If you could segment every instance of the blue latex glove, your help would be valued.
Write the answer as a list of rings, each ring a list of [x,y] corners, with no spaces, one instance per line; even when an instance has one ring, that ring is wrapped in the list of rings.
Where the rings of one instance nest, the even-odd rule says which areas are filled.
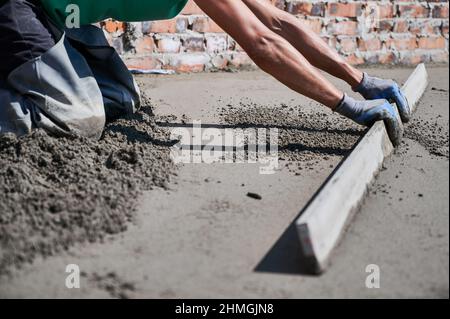
[[[411,119],[411,110],[408,102],[406,98],[397,83],[391,80],[386,80],[370,76],[365,72],[362,82],[358,86],[353,89],[356,92],[360,93],[364,98],[368,100],[385,99],[397,105],[398,111],[403,122],[406,123]]]
[[[403,135],[403,126],[396,110],[394,106],[386,100],[381,99],[377,100],[363,101],[359,101],[345,94],[343,99],[337,107],[335,111],[361,125],[371,126],[376,122],[380,120],[384,121],[389,136],[394,146],[399,146]]]

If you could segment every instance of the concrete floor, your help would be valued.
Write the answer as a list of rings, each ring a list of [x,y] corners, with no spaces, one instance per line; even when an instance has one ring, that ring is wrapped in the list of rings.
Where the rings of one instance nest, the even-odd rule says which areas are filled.
[[[168,191],[157,189],[146,193],[140,198],[136,221],[127,232],[107,239],[104,243],[80,245],[61,255],[36,261],[20,270],[15,270],[10,278],[0,278],[0,297],[77,298],[112,297],[151,298],[293,298],[449,297],[449,250],[448,157],[432,155],[424,146],[407,138],[404,144],[387,162],[367,199],[335,253],[330,269],[320,277],[304,275],[301,271],[296,235],[293,223],[301,209],[343,157],[338,155],[319,156],[299,174],[284,164],[274,175],[260,175],[258,164],[186,164],[181,166]],[[300,106],[312,114],[318,109],[337,121],[342,120],[314,103],[294,93],[259,71],[234,74],[208,74],[139,78],[152,100],[158,115],[175,115],[178,119],[187,114],[187,121],[200,120],[210,123],[219,123],[219,110],[243,100],[254,104]],[[448,137],[448,67],[429,68],[431,83],[415,117],[438,121]],[[78,264],[82,272],[81,288],[70,290],[65,287],[66,264]],[[367,264],[378,264],[381,272],[381,289],[366,289]],[[372,69],[370,73],[403,81],[411,74],[411,69]],[[249,192],[261,194],[262,201],[245,196]],[[344,89],[343,83],[334,81]]]

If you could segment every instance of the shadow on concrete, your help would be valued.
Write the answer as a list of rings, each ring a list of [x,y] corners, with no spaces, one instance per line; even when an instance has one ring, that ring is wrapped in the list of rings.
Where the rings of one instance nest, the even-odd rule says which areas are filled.
[[[114,133],[119,133],[126,136],[128,142],[133,143],[150,143],[157,146],[160,146],[169,148],[173,146],[178,143],[178,141],[169,139],[165,140],[157,139],[153,137],[148,133],[140,130],[132,126],[127,126],[119,124],[113,124],[108,126],[107,131]]]
[[[314,128],[303,126],[277,125],[268,125],[244,123],[245,124],[215,124],[201,123],[201,129],[217,129],[221,130],[230,129],[269,129],[290,130],[294,130],[315,133],[344,134],[356,136],[362,136],[363,132],[364,131],[352,129],[341,129],[319,128]],[[301,152],[309,152],[317,154],[343,156],[347,155],[352,150],[347,148],[333,147],[330,142],[330,146],[313,146],[297,142],[295,143],[289,143],[285,145],[278,145],[278,151]],[[162,128],[193,128],[195,123],[174,123],[156,122],[156,125]],[[202,149],[202,146],[196,145],[190,145],[198,148]],[[213,146],[217,149],[220,149],[220,146]]]
[[[300,244],[295,226],[295,220],[284,232],[255,268],[254,271],[258,272],[277,273],[293,275],[305,275],[312,276],[309,270],[308,262],[302,257]]]
[[[299,130],[307,132],[311,132],[322,133],[320,132],[332,133],[345,134],[357,136],[361,136],[364,132],[350,128],[346,129],[314,128],[303,126],[281,125],[274,125],[254,124],[250,123],[232,124],[213,124],[201,123],[201,128],[232,129],[239,129],[252,128],[259,129],[257,128],[269,129],[292,130]],[[156,122],[157,125],[161,127],[172,128],[191,128],[195,125],[192,123],[176,123]]]
[[[254,271],[261,272],[285,274],[311,276],[318,276],[322,271],[314,258],[306,257],[301,246],[296,227],[296,222],[314,200],[316,197],[339,169],[353,149],[357,146],[363,137],[362,135],[358,140],[331,173],[304,207],[302,207],[300,213],[297,215],[289,226],[270,249],[255,268]]]

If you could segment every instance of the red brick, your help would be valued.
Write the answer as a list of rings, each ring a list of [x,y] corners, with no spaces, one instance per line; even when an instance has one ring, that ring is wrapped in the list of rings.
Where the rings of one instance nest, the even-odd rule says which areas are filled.
[[[361,15],[362,13],[362,4],[358,3],[329,3],[328,6],[327,11],[328,15],[338,17],[357,17]]]
[[[185,49],[186,52],[201,52],[205,51],[205,40],[203,36],[193,36],[187,38],[183,40],[183,45]]]
[[[124,32],[126,29],[126,24],[123,22],[116,21],[112,20],[107,20],[101,23],[101,24],[106,31],[110,33],[120,32]]]
[[[157,44],[158,52],[163,53],[180,53],[181,43],[179,39],[169,38],[170,37],[166,37],[158,40],[157,39]]]
[[[378,18],[381,19],[388,19],[393,18],[395,14],[394,10],[394,6],[392,4],[388,3],[389,4],[379,4],[378,7]]]
[[[322,32],[323,24],[322,20],[319,18],[309,18],[307,19],[302,19],[301,22],[317,34],[319,34]]]
[[[229,62],[229,57],[226,57],[222,55],[216,55],[211,61],[211,63],[215,69],[224,70],[228,66]]]
[[[400,51],[407,50],[413,50],[417,48],[418,46],[417,41],[415,37],[407,37],[409,38],[404,37],[406,38],[389,39],[386,41],[386,45],[389,50],[395,49]]]
[[[181,73],[200,72],[204,71],[206,65],[209,61],[208,56],[201,54],[181,54],[171,59],[170,64],[168,68],[174,69]]]
[[[175,19],[170,19],[172,20],[167,20],[157,21],[151,22],[150,29],[149,27],[149,32],[156,33],[175,33],[177,30],[177,20]]]
[[[409,28],[409,24],[407,20],[397,20],[394,25],[393,32],[400,33],[404,33],[408,32]]]
[[[341,51],[344,53],[353,53],[357,49],[357,45],[355,39],[353,38],[343,38],[339,40],[340,48],[341,46]]]
[[[345,56],[346,61],[351,64],[354,65],[360,65],[365,63],[364,59],[361,57],[354,54],[351,55],[346,57]]]
[[[423,37],[419,38],[418,43],[419,48],[424,49],[445,49],[446,45],[446,41],[444,37],[440,36],[441,37]]]
[[[153,38],[149,36],[145,36],[141,38],[136,40],[135,47],[136,52],[137,54],[141,54],[152,53],[154,49],[155,45]]]
[[[445,21],[444,21],[441,27],[441,31],[443,35],[447,37],[448,40],[449,32],[449,21],[447,20]]]
[[[323,3],[301,2],[289,2],[286,9],[289,12],[295,15],[319,16],[324,16],[325,12],[325,6]]]
[[[366,1],[358,0],[262,0],[298,16],[300,22],[319,35],[329,45],[338,49],[351,64],[374,63],[405,63],[412,64],[425,61],[439,62],[448,60],[448,0],[386,0],[380,1],[370,0]],[[199,72],[208,68],[223,69],[227,67],[243,67],[254,65],[242,48],[232,39],[212,20],[206,16],[193,0],[189,0],[181,15],[171,20],[147,22],[141,23],[144,36],[138,35],[131,43],[124,43],[123,32],[133,32],[129,24],[110,20],[99,23],[105,29],[108,41],[120,53],[128,57],[127,64],[144,69],[157,68],[168,68],[183,72]]]
[[[401,64],[410,65],[416,65],[426,61],[426,56],[422,55],[424,54],[416,53],[412,53],[404,56],[400,59]]]
[[[386,53],[385,53],[378,55],[378,63],[383,64],[392,64],[396,61],[396,57],[393,52],[388,52]]]
[[[132,58],[128,57],[125,61],[125,63],[129,69],[140,69],[144,70],[159,69],[163,66],[160,60],[154,57],[148,56],[145,57],[134,57]]]
[[[246,53],[233,53],[232,57],[229,64],[237,68],[253,65],[255,64],[253,62]]]
[[[358,31],[358,23],[354,21],[332,21],[328,26],[328,31],[332,33],[330,34],[337,35],[356,35]]]
[[[415,34],[428,35],[439,34],[440,36],[441,31],[441,27],[442,23],[441,22],[434,19],[424,19],[426,20],[421,19],[421,20],[411,22],[409,30],[409,32]]]
[[[443,5],[435,6],[432,11],[432,17],[435,18],[443,18],[441,19],[449,18],[449,10],[448,3],[447,5]]]
[[[207,52],[210,53],[220,53],[226,51],[228,46],[227,37],[226,35],[220,35],[218,36],[207,36],[206,39],[206,44]]]
[[[284,10],[286,9],[286,2],[283,0],[270,0],[271,3],[278,8]]]
[[[399,8],[400,17],[413,18],[424,18],[429,17],[430,13],[430,9],[429,8],[419,4],[409,4],[407,5],[400,5]]]
[[[372,37],[374,38],[361,39],[363,38],[358,39],[358,46],[359,50],[364,51],[377,51],[381,49],[382,47],[382,43],[380,39],[376,37]]]
[[[224,32],[213,20],[208,17],[199,17],[193,20],[192,30],[196,32],[205,33],[224,33]]]
[[[392,20],[380,20],[378,23],[377,30],[374,30],[372,31],[388,32],[392,31],[394,28],[394,21]]]

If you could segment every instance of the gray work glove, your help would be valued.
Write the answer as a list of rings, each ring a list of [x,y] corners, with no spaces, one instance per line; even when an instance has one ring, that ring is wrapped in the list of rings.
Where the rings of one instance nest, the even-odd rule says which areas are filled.
[[[394,146],[398,146],[400,143],[403,136],[403,126],[396,110],[395,107],[386,100],[381,99],[377,100],[363,101],[359,101],[345,94],[343,99],[337,107],[335,111],[361,125],[372,126],[376,121],[383,120],[385,124],[388,134]]]
[[[411,110],[408,102],[405,96],[401,90],[397,83],[392,80],[386,80],[370,76],[365,72],[362,82],[358,86],[353,89],[356,92],[360,93],[364,98],[368,100],[385,99],[397,105],[398,111],[403,122],[406,123],[411,119]]]

